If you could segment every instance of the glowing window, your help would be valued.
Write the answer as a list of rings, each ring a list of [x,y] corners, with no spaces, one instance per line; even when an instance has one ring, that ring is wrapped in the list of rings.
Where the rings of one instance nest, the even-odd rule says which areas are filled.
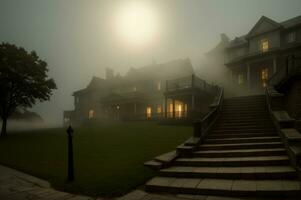
[[[261,70],[261,76],[262,86],[265,87],[267,86],[268,78],[268,68],[265,68]]]
[[[151,118],[151,111],[152,113],[151,108],[149,105],[146,109],[146,116],[147,118]]]
[[[88,117],[90,119],[92,119],[94,116],[94,110],[89,110]]]
[[[157,90],[161,90],[161,81],[158,81],[157,84]]]
[[[159,105],[157,105],[157,112],[158,114],[162,113],[162,107],[159,103]]]
[[[261,48],[262,52],[267,52],[269,49],[269,41],[267,39],[263,39],[262,41],[261,39]]]
[[[238,84],[240,85],[244,84],[244,75],[242,74],[238,74]]]
[[[287,42],[290,43],[295,41],[296,39],[296,32],[290,32],[289,34],[288,32],[287,38]]]

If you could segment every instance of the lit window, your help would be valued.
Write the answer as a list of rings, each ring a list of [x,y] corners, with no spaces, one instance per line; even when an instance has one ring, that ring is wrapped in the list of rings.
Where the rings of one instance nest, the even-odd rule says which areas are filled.
[[[263,39],[262,41],[261,39],[261,48],[262,52],[267,52],[269,49],[269,41],[267,39]]]
[[[161,90],[161,81],[158,81],[157,84],[157,90]]]
[[[296,33],[294,32],[290,32],[289,34],[288,32],[287,38],[287,42],[290,43],[294,42],[296,39]]]
[[[268,68],[265,68],[261,70],[261,76],[262,86],[265,87],[267,86],[268,78]]]
[[[161,114],[162,112],[162,107],[159,103],[159,105],[157,105],[157,114]]]
[[[151,107],[149,105],[146,109],[146,116],[148,119],[151,118]]]
[[[242,74],[238,74],[238,84],[240,85],[244,84],[244,75]]]
[[[88,117],[90,119],[92,119],[94,116],[94,110],[89,110]]]

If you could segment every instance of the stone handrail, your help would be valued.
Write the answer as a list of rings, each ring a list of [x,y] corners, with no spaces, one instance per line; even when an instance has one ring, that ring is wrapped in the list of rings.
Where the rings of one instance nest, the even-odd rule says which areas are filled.
[[[210,128],[215,121],[217,117],[221,110],[223,101],[224,93],[223,88],[220,88],[218,93],[213,102],[210,106],[210,111],[201,119],[196,120],[194,123],[194,137],[200,138],[201,142],[203,140],[207,133]]]
[[[295,127],[295,119],[291,118],[286,111],[282,107],[283,101],[282,99],[284,95],[277,92],[272,86],[266,87],[266,101],[268,109],[276,129],[284,144],[292,165],[293,165],[301,176],[301,134]]]
[[[299,60],[301,60],[301,57],[297,57],[293,55],[291,56],[286,58],[286,64],[281,68],[269,79],[268,84],[271,86],[276,86],[280,84],[281,84],[281,82],[290,77],[296,75],[301,75],[301,66],[296,62]]]

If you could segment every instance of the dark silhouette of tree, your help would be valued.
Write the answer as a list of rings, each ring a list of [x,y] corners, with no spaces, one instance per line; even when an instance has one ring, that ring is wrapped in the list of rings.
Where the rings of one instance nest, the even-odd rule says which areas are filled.
[[[0,46],[0,115],[2,119],[2,125],[1,136],[6,135],[7,120],[17,108],[28,108],[33,106],[37,100],[44,101],[49,100],[53,89],[56,89],[56,85],[53,79],[47,77],[47,73],[48,71],[46,62],[40,59],[34,51],[29,53],[24,49],[8,43],[2,43]]]

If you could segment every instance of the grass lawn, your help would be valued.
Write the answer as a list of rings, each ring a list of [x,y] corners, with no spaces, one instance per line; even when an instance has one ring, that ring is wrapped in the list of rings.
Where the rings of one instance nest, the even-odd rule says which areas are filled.
[[[111,124],[77,128],[75,129],[74,144],[75,182],[71,184],[66,183],[67,153],[67,137],[65,129],[47,129],[43,130],[14,133],[9,133],[8,137],[0,139],[0,163],[20,170],[49,181],[55,188],[75,193],[80,193],[95,196],[118,196],[126,193],[142,184],[155,174],[142,164],[149,160],[158,155],[172,150],[179,144],[183,142],[192,135],[192,128],[183,126],[164,126],[149,122],[130,122],[126,123]]]

